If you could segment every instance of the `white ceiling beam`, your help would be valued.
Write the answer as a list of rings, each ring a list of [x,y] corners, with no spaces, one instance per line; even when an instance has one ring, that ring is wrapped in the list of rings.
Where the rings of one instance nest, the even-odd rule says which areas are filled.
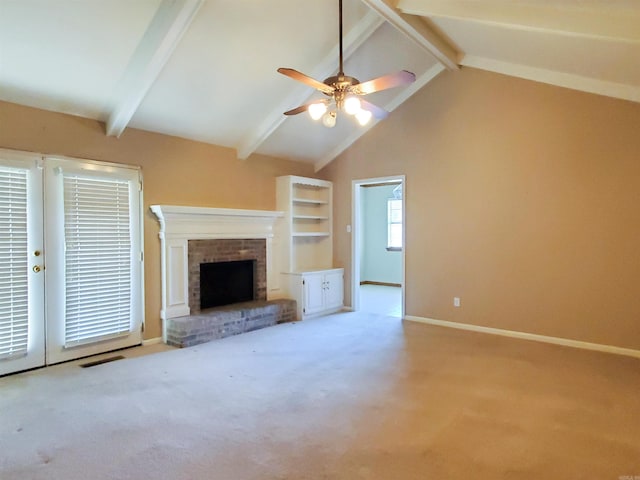
[[[565,73],[506,62],[486,58],[466,55],[461,61],[462,65],[511,76],[581,91],[640,103],[640,86],[630,85],[595,79],[574,74]]]
[[[501,0],[486,1],[468,0],[400,0],[397,7],[404,13],[426,17],[437,17],[458,19],[525,30],[551,32],[570,35],[636,42],[640,42],[640,8],[626,8],[614,1],[599,2],[598,6],[581,3],[553,1],[534,3],[517,2]]]
[[[237,157],[242,160],[246,159],[259,148],[280,125],[285,121],[286,117],[283,112],[306,102],[315,92],[304,86],[300,85],[292,89],[292,93],[285,98],[262,122],[257,128],[250,132],[237,149]],[[344,60],[348,59],[385,21],[373,12],[368,12],[348,33],[343,40]],[[323,79],[336,73],[338,44],[336,44],[323,59],[309,74],[312,78]]]
[[[403,13],[396,8],[394,0],[361,0],[368,6],[380,15],[393,26],[423,49],[432,55],[448,69],[453,70],[458,69],[458,52],[443,38],[429,27],[421,18]]]
[[[383,107],[390,113],[402,104],[445,69],[442,64],[437,63],[420,76],[408,87],[404,89]],[[316,173],[330,163],[368,131],[376,125],[380,120],[371,119],[373,120],[363,128],[362,126],[334,148],[321,159],[313,164]]]
[[[119,137],[127,126],[139,106],[195,17],[200,7],[204,4],[204,0],[163,0],[160,5],[136,49],[113,95],[106,124],[106,135]]]

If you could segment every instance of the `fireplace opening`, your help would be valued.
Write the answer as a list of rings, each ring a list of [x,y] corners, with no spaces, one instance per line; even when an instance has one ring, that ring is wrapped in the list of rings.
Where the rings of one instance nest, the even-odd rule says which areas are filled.
[[[255,300],[255,283],[254,279],[256,266],[256,260],[243,260],[208,263],[200,263],[200,308],[203,309]]]

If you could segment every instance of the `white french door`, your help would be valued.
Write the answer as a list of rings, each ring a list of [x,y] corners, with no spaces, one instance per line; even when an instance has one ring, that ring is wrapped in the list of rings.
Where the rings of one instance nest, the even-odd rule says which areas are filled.
[[[44,292],[43,252],[42,179],[42,172],[38,159],[15,152],[0,152],[0,375],[43,365],[45,356]]]
[[[140,176],[137,169],[101,163],[60,158],[22,155],[0,150],[0,179],[0,268],[13,269],[10,277],[3,275],[0,284],[0,374],[56,363],[142,343],[141,328],[143,316]],[[1,207],[9,205],[7,213]]]

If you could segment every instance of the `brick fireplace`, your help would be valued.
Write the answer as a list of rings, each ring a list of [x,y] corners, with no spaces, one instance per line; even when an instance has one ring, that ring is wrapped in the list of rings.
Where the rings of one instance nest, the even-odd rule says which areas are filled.
[[[255,260],[256,264],[254,280],[255,288],[255,300],[267,300],[266,239],[205,239],[203,240],[188,240],[188,271],[189,305],[191,314],[197,314],[201,311],[200,272],[201,264],[210,263],[249,260]]]
[[[278,239],[274,236],[276,220],[284,215],[277,211],[248,210],[158,205],[154,205],[150,207],[160,223],[162,277],[162,302],[161,317],[163,321],[163,341],[167,339],[167,320],[196,314],[200,311],[199,288],[199,266],[200,262],[255,259],[258,299],[267,300],[281,298],[279,259],[275,256],[279,250],[277,246]]]

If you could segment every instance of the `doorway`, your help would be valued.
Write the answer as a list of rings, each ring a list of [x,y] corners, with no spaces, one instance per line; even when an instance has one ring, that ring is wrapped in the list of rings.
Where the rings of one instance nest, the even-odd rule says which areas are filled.
[[[363,311],[402,318],[404,314],[405,298],[405,250],[404,246],[405,218],[405,175],[356,180],[352,181],[352,271],[351,304],[354,311]]]
[[[0,375],[29,369],[117,349],[140,344],[143,313],[142,299],[141,186],[139,169],[96,162],[55,157],[45,157],[28,153],[0,150]]]

